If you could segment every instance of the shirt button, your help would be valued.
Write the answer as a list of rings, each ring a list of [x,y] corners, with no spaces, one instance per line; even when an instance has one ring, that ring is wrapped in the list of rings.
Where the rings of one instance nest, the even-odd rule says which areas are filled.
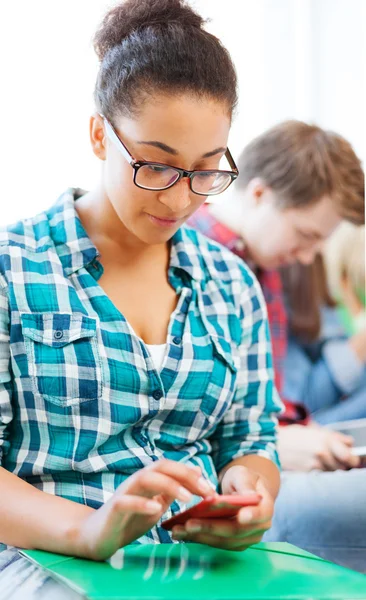
[[[62,339],[64,334],[62,330],[56,330],[54,333],[54,339],[58,340]]]
[[[182,339],[183,338],[177,336],[173,337],[173,340],[172,340],[175,345],[180,345],[182,341]]]
[[[153,398],[156,400],[160,400],[162,398],[163,394],[163,393],[160,389],[156,389],[152,394]]]

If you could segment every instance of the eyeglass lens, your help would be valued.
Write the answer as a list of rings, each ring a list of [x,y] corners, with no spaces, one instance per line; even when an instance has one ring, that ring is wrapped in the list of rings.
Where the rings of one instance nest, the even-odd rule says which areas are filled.
[[[156,165],[143,165],[138,170],[136,174],[136,184],[146,189],[155,190],[164,189],[173,185],[179,178],[179,172],[173,168]],[[192,191],[201,194],[216,194],[226,189],[231,182],[231,178],[229,174],[225,173],[205,171],[201,171],[191,177],[191,183]]]

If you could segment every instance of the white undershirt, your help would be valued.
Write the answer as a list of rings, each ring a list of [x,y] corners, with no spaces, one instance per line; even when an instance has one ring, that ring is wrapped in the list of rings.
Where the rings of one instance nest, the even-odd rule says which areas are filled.
[[[152,345],[146,344],[151,356],[156,370],[160,372],[162,365],[164,359],[166,347],[166,344],[154,345]]]

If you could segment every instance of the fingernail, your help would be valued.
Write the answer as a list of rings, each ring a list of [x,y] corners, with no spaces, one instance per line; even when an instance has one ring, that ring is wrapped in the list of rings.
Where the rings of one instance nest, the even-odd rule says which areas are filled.
[[[152,500],[153,501],[147,501],[145,506],[147,511],[152,514],[153,514],[162,510],[162,508],[161,504],[157,502]]]
[[[178,489],[177,496],[180,500],[185,501],[189,501],[192,497],[191,493],[183,487],[179,487]]]
[[[172,536],[175,539],[181,539],[186,538],[188,534],[187,532],[182,530],[183,531],[174,531],[173,529]]]
[[[253,518],[253,514],[251,510],[247,509],[244,509],[240,511],[238,517],[239,523],[244,524],[249,523]]]
[[[196,533],[202,531],[202,527],[200,523],[191,521],[193,522],[187,522],[185,526],[189,533]]]
[[[197,482],[198,486],[198,488],[202,493],[207,494],[205,493],[210,493],[212,492],[212,488],[210,484],[202,477],[200,477]]]

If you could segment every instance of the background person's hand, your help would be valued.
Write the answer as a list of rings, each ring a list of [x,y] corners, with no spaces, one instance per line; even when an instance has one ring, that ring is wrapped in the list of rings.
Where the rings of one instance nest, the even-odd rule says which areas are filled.
[[[212,486],[202,478],[200,468],[169,460],[162,460],[140,470],[128,478],[124,483],[119,486],[113,496],[102,506],[93,512],[69,534],[74,537],[78,555],[95,560],[103,560],[109,558],[115,551],[137,539],[153,527],[175,499],[185,502],[190,501],[192,493],[203,497],[212,495]]]
[[[189,519],[184,526],[174,526],[173,531],[173,538],[179,540],[190,541],[220,548],[238,551],[244,550],[250,546],[259,542],[264,534],[270,527],[274,509],[274,501],[262,478],[244,466],[237,465],[228,469],[224,475],[221,484],[222,494],[226,495],[237,494],[241,495],[252,491],[260,494],[263,498],[258,505],[243,508],[239,511],[236,519]]]
[[[304,426],[295,424],[279,428],[278,441],[278,451],[283,470],[296,471],[309,471],[315,469],[327,471],[333,471],[339,469],[344,470],[360,466],[360,459],[352,454],[353,440],[351,437],[315,424]]]
[[[348,342],[360,361],[366,364],[366,330],[362,329],[362,330],[352,336],[348,341]]]

